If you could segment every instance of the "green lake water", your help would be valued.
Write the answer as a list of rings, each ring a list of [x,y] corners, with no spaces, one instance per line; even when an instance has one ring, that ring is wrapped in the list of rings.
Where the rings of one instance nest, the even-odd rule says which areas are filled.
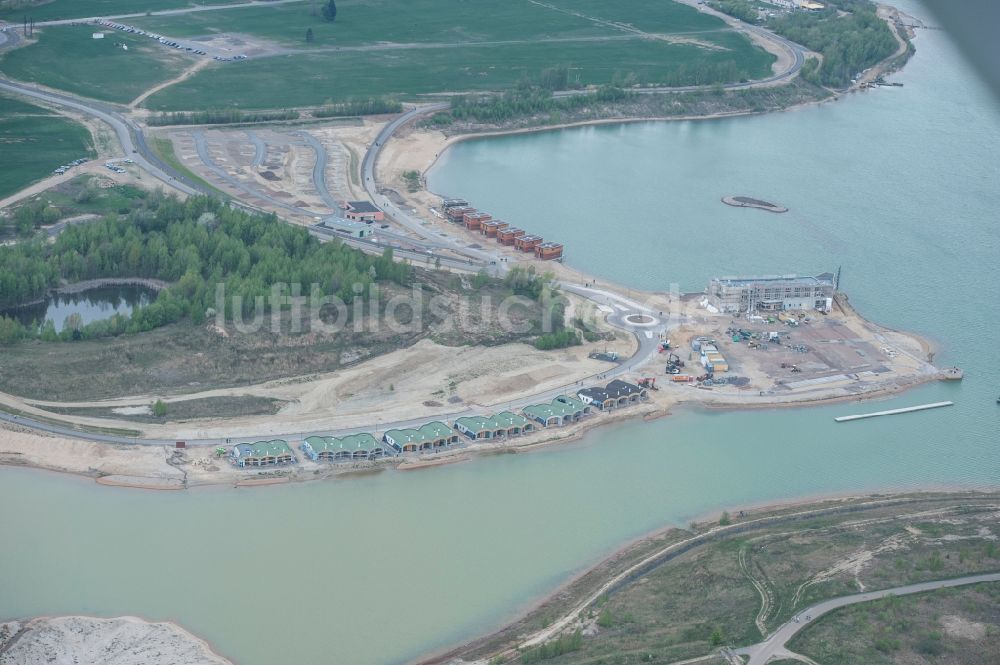
[[[952,486],[990,488],[1000,485],[1000,355],[994,351],[1000,318],[996,292],[1000,282],[1000,118],[996,104],[940,31],[921,31],[917,55],[898,78],[906,86],[851,96],[834,104],[767,116],[720,121],[634,124],[473,141],[456,146],[431,175],[432,190],[465,197],[513,224],[566,242],[569,262],[603,278],[642,288],[699,290],[712,275],[754,272],[818,272],[844,266],[844,287],[861,313],[892,326],[921,333],[941,346],[941,361],[966,368],[962,384],[932,384],[878,404],[882,408],[951,399],[955,408],[837,425],[831,418],[858,410],[854,405],[716,414],[683,409],[669,418],[597,430],[580,442],[528,454],[496,456],[417,472],[392,472],[296,486],[161,493],[101,487],[87,480],[19,469],[0,469],[0,617],[60,614],[135,615],[176,620],[243,665],[400,663],[495,627],[531,602],[628,540],[653,529],[722,510],[809,496]],[[771,199],[792,209],[785,215],[727,208],[718,199],[729,193]]]

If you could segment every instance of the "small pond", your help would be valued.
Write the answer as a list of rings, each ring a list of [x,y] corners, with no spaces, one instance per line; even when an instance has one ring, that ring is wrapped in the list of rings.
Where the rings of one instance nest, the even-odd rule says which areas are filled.
[[[79,314],[83,325],[96,321],[110,318],[116,314],[129,316],[135,308],[144,306],[154,301],[157,294],[156,290],[145,286],[135,285],[116,285],[93,288],[75,293],[57,293],[49,295],[44,301],[25,306],[0,311],[0,315],[4,315],[15,319],[26,326],[52,319],[57,332],[61,332],[65,326],[66,318],[75,313]]]

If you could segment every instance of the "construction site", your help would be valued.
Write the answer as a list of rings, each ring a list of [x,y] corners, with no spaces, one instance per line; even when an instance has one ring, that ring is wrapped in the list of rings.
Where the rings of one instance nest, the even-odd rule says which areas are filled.
[[[727,315],[702,308],[704,315],[696,318],[697,324],[680,327],[660,348],[661,372],[669,378],[670,393],[685,389],[689,398],[703,401],[740,399],[779,402],[855,396],[890,390],[935,378],[956,378],[935,368],[928,360],[930,349],[927,343],[912,336],[880,328],[858,316],[841,295],[831,301],[830,310],[805,310],[783,311],[772,314]],[[693,396],[688,388],[697,388],[701,394]]]
[[[215,188],[247,204],[304,224],[314,223],[316,218],[343,209],[343,202],[362,198],[366,196],[356,174],[358,160],[373,132],[372,128],[354,120],[320,126],[251,128],[246,130],[189,128],[171,130],[166,134],[173,143],[175,153],[180,163]]]

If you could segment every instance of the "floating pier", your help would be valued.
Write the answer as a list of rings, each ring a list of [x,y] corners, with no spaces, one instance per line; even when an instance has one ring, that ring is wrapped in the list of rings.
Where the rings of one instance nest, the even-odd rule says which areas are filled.
[[[843,416],[834,418],[836,422],[843,422],[875,417],[901,414],[943,407],[954,405],[953,401],[945,401],[915,406],[863,414]]]

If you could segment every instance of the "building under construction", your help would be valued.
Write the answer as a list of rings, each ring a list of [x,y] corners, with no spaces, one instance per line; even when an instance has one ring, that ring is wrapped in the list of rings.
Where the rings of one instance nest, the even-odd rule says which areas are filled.
[[[708,305],[720,312],[737,313],[772,312],[790,310],[809,310],[830,311],[836,286],[833,273],[824,273],[813,277],[802,277],[795,275],[750,277],[729,277],[712,279],[708,287]]]

